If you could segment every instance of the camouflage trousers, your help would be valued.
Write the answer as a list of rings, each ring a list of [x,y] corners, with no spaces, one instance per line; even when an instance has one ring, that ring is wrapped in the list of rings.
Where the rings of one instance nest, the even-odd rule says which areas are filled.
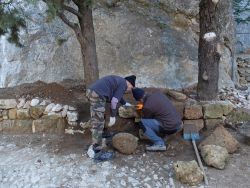
[[[90,114],[91,116],[90,123],[92,127],[91,129],[92,135],[92,144],[97,144],[101,146],[102,144],[102,135],[105,123],[105,117],[104,119],[105,111],[105,106],[106,102],[105,98],[100,97],[96,92],[89,89],[86,91],[86,95],[90,103]]]

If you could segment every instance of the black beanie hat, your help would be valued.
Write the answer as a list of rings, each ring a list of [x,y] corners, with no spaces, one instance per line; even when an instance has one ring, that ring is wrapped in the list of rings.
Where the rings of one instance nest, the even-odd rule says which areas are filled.
[[[134,97],[136,101],[138,101],[143,98],[143,97],[145,93],[146,92],[142,89],[138,88],[134,88],[133,90],[132,88],[133,97]]]
[[[130,75],[132,76],[128,76],[124,78],[133,85],[134,88],[135,86],[136,76],[134,75]]]

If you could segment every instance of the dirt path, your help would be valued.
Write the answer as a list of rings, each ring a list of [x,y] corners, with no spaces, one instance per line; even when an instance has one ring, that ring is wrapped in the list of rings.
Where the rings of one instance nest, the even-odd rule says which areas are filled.
[[[81,187],[108,187],[157,187],[182,188],[189,187],[181,184],[175,180],[172,168],[173,162],[179,160],[193,160],[195,156],[190,143],[182,140],[180,136],[174,139],[169,140],[170,148],[168,151],[161,153],[145,153],[144,148],[144,143],[140,143],[139,147],[134,155],[123,155],[117,152],[114,160],[102,163],[96,163],[86,157],[86,149],[90,140],[88,137],[81,135],[64,135],[60,136],[50,135],[1,135],[0,140],[0,188],[15,187],[37,187],[41,188],[68,187],[72,187],[76,188]],[[250,184],[250,147],[242,143],[240,151],[230,156],[230,160],[225,170],[218,170],[208,167],[206,170],[209,181],[209,187],[228,188],[247,188]],[[196,187],[205,187],[203,184]],[[238,136],[238,140],[242,139]]]

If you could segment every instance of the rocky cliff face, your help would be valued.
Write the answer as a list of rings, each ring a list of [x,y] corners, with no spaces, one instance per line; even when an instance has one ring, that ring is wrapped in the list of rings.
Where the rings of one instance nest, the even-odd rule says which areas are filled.
[[[153,1],[147,0],[125,1],[110,0],[102,1],[97,2],[93,11],[100,75],[116,74],[123,76],[134,74],[138,77],[138,87],[148,86],[175,88],[181,88],[197,83],[198,67],[197,59],[198,57],[198,42],[199,26],[198,21],[199,0],[167,0]],[[24,44],[24,48],[17,48],[13,45],[7,43],[4,37],[1,38],[0,49],[0,87],[7,87],[16,85],[27,82],[33,82],[39,80],[49,82],[60,81],[67,78],[74,79],[83,79],[83,66],[81,60],[79,45],[72,31],[59,20],[57,19],[50,23],[44,23],[46,6],[41,2],[38,7],[30,7],[26,9],[30,15],[30,19],[28,23],[28,29],[22,33],[22,39]],[[223,52],[222,55],[221,68],[220,85],[231,85],[230,73],[231,67],[231,55],[230,51],[233,43],[233,32],[231,10],[225,9],[220,12],[226,24],[222,27],[222,39],[226,35],[227,43],[223,40],[221,44]]]

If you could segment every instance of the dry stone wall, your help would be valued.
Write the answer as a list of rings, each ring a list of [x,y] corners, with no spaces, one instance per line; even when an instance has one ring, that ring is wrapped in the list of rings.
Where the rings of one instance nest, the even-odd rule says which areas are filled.
[[[24,98],[17,99],[19,100],[13,99],[0,99],[0,133],[20,133],[18,134],[27,133],[64,133],[66,127],[73,127],[77,125],[78,113],[75,108],[67,105],[56,104],[52,103],[48,100],[44,100],[37,98],[31,100],[27,100]]]
[[[65,128],[72,128],[65,132],[72,134],[74,133],[73,129],[77,127],[79,120],[79,113],[76,108],[68,105],[56,104],[50,101],[39,98],[33,98],[31,101],[24,98],[17,99],[0,99],[0,132],[5,133],[41,133],[46,131],[50,133],[63,132]],[[207,102],[199,102],[191,98],[180,92],[168,90],[166,94],[171,99],[173,104],[183,119],[184,124],[194,124],[198,130],[202,130],[213,131],[218,125],[222,125],[226,123],[234,125],[235,123],[250,121],[250,113],[249,109],[250,105],[249,96],[244,96],[233,90],[227,90],[218,96],[222,100]],[[133,128],[134,107],[128,107],[126,108],[120,107],[118,111],[120,117],[114,127],[115,128],[119,129],[119,124],[122,127],[126,127],[128,122]],[[89,122],[84,122],[79,124],[84,130],[90,128]],[[90,114],[85,114],[87,120]]]

